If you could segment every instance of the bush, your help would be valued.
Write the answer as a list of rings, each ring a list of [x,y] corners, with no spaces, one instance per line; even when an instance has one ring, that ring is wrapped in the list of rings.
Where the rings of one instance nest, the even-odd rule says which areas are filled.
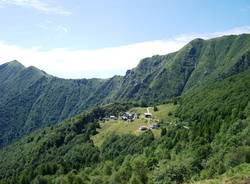
[[[191,175],[191,170],[189,167],[189,165],[182,162],[178,162],[174,163],[162,164],[160,168],[154,172],[153,180],[155,184],[169,184],[178,183],[176,184],[182,183],[185,181],[189,180]]]
[[[33,182],[31,183],[36,184],[48,184],[49,182],[45,177],[41,176],[37,176]]]
[[[229,153],[225,156],[225,162],[226,166],[230,168],[234,167],[243,163],[250,163],[250,148],[249,146],[246,146],[242,147],[236,148]]]

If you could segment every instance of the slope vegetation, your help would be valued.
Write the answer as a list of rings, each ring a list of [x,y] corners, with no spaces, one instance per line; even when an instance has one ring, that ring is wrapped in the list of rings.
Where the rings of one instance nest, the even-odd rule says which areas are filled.
[[[42,129],[0,150],[0,182],[5,183],[119,183],[123,184],[132,183],[144,183],[164,184],[197,182],[202,183],[217,183],[249,182],[250,146],[250,98],[249,94],[250,80],[250,69],[240,72],[212,82],[210,78],[207,83],[198,85],[187,91],[177,102],[176,109],[171,107],[171,114],[169,110],[170,104],[160,106],[157,116],[162,117],[160,125],[160,136],[156,137],[152,131],[147,131],[141,134],[135,134],[128,128],[105,137],[98,147],[93,143],[92,138],[98,136],[98,132],[107,131],[104,127],[105,123],[100,126],[100,122],[111,115],[118,115],[126,111],[144,112],[146,108],[131,108],[134,104],[113,104],[98,108],[50,128]]]
[[[136,68],[127,71],[126,76],[115,76],[109,79],[102,80],[98,79],[65,80],[51,76],[40,70],[34,67],[30,67],[26,68],[16,61],[11,62],[0,66],[0,147],[36,129],[54,124],[73,116],[98,104],[105,104],[115,102],[131,102],[143,105],[151,105],[156,103],[160,103],[181,95],[200,85],[205,86],[218,80],[223,80],[229,77],[248,70],[250,65],[250,35],[243,34],[238,36],[226,36],[209,40],[195,39],[177,52],[162,56],[155,56],[143,59]]]

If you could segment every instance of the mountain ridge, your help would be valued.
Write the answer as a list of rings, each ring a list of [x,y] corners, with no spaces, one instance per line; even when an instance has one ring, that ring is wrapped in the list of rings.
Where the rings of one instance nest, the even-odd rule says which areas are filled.
[[[227,77],[249,69],[250,34],[243,34],[241,35],[233,35],[220,37],[207,40],[199,39],[195,39],[176,52],[165,55],[157,55],[150,57],[141,60],[137,67],[127,71],[125,76],[117,76],[107,79],[64,79],[52,76],[34,67],[23,68],[23,65],[15,61],[8,64],[10,69],[6,70],[6,64],[0,65],[0,103],[0,126],[2,129],[0,139],[0,147],[38,128],[51,125],[73,116],[94,106],[116,102],[132,102],[144,105],[159,103],[166,101],[179,96],[198,85],[208,81]]]

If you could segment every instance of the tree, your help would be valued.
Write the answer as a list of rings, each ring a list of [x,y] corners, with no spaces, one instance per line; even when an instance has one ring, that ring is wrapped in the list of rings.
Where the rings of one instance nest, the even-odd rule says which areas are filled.
[[[133,181],[130,182],[137,183],[141,183],[145,184],[148,183],[148,174],[149,170],[147,166],[147,158],[145,156],[141,155],[136,157],[135,157],[132,162],[132,165],[131,163],[134,172],[133,172],[136,177],[137,178],[133,178]]]
[[[155,112],[158,111],[158,107],[156,106],[155,105],[153,109]]]
[[[165,136],[167,133],[167,132],[166,128],[162,128],[161,131],[161,136]]]

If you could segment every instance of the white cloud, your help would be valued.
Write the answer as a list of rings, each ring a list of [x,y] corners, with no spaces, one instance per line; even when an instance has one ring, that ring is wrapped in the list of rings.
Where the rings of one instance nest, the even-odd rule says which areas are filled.
[[[68,28],[67,28],[63,26],[58,26],[58,29],[62,30],[63,32],[68,33]]]
[[[36,26],[44,30],[48,31],[61,32],[68,33],[69,31],[67,27],[60,25],[57,24],[52,21],[48,20],[42,23],[37,24]]]
[[[201,34],[192,34],[182,35],[172,39],[164,40],[149,41],[140,43],[136,43],[117,47],[113,47],[90,50],[74,50],[66,48],[58,48],[46,51],[41,50],[39,47],[28,48],[24,48],[14,45],[8,44],[4,42],[0,42],[0,48],[1,52],[0,59],[0,63],[2,63],[16,59],[26,66],[34,65],[50,74],[60,77],[67,78],[83,78],[99,77],[103,78],[110,77],[116,74],[124,74],[126,70],[135,67],[142,58],[149,57],[156,54],[165,54],[176,51],[193,39],[199,37],[205,39],[224,35],[246,33],[250,33],[250,26],[245,26],[232,29],[227,31],[221,32]]]
[[[21,62],[26,66],[32,65],[44,70],[49,73],[60,77],[69,78],[94,77],[110,77],[115,74],[114,72],[121,71],[117,74],[123,74],[127,69],[135,67],[139,60],[145,57],[150,56],[154,54],[163,54],[175,51],[183,46],[183,42],[174,41],[168,40],[170,41],[153,41],[133,44],[116,47],[104,48],[92,50],[73,50],[65,48],[59,48],[47,51],[43,51],[38,48],[33,48],[29,49],[7,44],[3,42],[0,42],[0,51],[1,49],[0,63],[16,59]]]
[[[48,2],[47,2],[40,0],[0,0],[0,6],[3,6],[7,4],[16,5],[14,6],[30,7],[43,12],[50,13],[58,14],[63,15],[68,15],[72,14],[71,12],[64,10],[60,7],[54,5]]]

